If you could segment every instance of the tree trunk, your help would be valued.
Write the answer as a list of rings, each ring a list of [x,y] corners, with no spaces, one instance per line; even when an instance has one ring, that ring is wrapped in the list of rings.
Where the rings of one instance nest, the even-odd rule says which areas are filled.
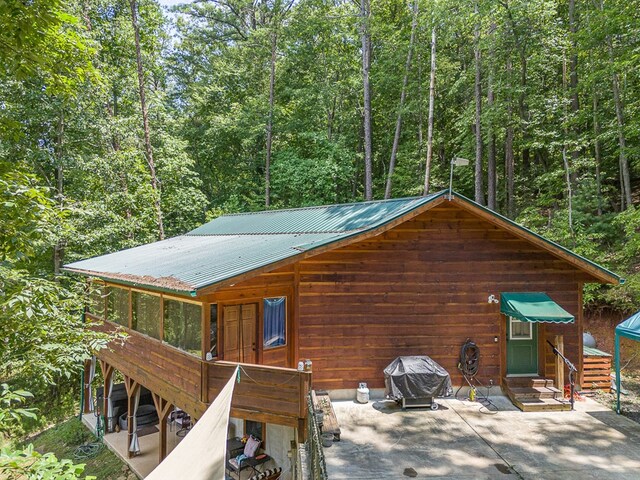
[[[491,121],[488,127],[487,135],[488,149],[487,180],[487,204],[488,208],[494,211],[496,210],[496,185],[497,181],[496,166],[496,145],[493,121]],[[487,99],[487,105],[490,112],[491,112],[494,106],[493,73],[493,67],[490,67],[488,78]],[[492,51],[489,56],[493,57]]]
[[[476,19],[474,35],[474,51],[475,83],[474,87],[475,107],[475,132],[476,148],[475,171],[475,201],[484,206],[483,178],[482,144],[481,123],[482,96],[481,87],[481,63],[480,40],[480,18],[477,0],[475,6],[475,15]]]
[[[507,123],[505,141],[505,163],[506,185],[507,207],[507,214],[512,220],[515,216],[514,179],[514,155],[513,144],[514,140],[513,117],[513,110],[511,94],[511,86],[512,64],[511,59],[507,57],[507,82],[506,89],[508,93],[506,101],[507,105]]]
[[[615,106],[619,145],[619,159],[621,183],[622,211],[632,205],[630,177],[629,164],[626,152],[626,138],[624,130],[624,115],[622,102],[620,92],[619,80],[617,72],[613,69],[612,78],[612,87]],[[613,46],[610,37],[608,41],[610,60],[610,65],[614,68]]]
[[[370,13],[370,7],[369,0],[361,0],[361,31],[362,53],[362,65],[364,106],[363,117],[364,141],[365,179],[365,200],[373,200],[372,185],[372,137],[371,114],[371,104],[369,74],[371,61],[370,57],[371,53],[371,40],[369,27]]]
[[[593,96],[593,118],[594,140],[595,168],[597,196],[598,205],[597,210],[598,216],[602,215],[602,185],[600,167],[601,169],[601,159],[600,144],[599,140],[600,130],[597,113],[598,109],[598,98],[594,87]]]
[[[270,171],[272,151],[272,137],[273,115],[274,103],[275,81],[277,50],[277,33],[273,32],[271,36],[271,49],[270,72],[269,95],[269,108],[266,129],[266,149],[265,172],[265,207],[270,207]]]
[[[404,106],[408,81],[408,77],[411,65],[418,14],[418,1],[414,0],[413,15],[409,45],[402,86],[399,106],[391,154],[388,174],[386,183],[385,194],[385,199],[391,198],[392,180],[393,174],[395,167],[401,131],[402,117],[402,110]]]
[[[54,150],[56,166],[55,168],[56,186],[56,200],[60,209],[64,208],[64,184],[63,151],[64,129],[65,125],[64,120],[64,113],[61,111],[58,121],[56,144]],[[64,258],[64,254],[65,240],[62,238],[58,238],[54,247],[54,274],[56,281],[59,281],[59,277]]]
[[[150,136],[150,131],[148,117],[148,108],[146,103],[144,79],[144,74],[141,50],[139,28],[137,18],[137,7],[136,0],[130,0],[131,16],[134,33],[138,80],[140,101],[143,123],[145,150],[151,178],[151,184],[154,195],[154,205],[156,213],[158,231],[160,240],[164,239],[164,233],[163,218],[161,206],[161,194],[157,178]]]
[[[577,30],[577,24],[575,18],[575,0],[569,0],[569,22],[571,37],[571,45],[572,51],[570,57],[570,70],[569,87],[571,91],[571,111],[574,116],[578,113],[579,107],[578,85],[577,68],[578,61],[576,40]],[[577,144],[571,148],[571,156],[574,162],[578,161],[579,151]],[[579,135],[579,123],[575,123],[574,133],[576,140]]]
[[[430,78],[429,101],[428,121],[427,132],[427,149],[425,167],[424,196],[429,193],[431,164],[433,151],[433,134],[434,114],[436,67],[436,31],[435,26],[432,28],[431,51],[431,65]]]

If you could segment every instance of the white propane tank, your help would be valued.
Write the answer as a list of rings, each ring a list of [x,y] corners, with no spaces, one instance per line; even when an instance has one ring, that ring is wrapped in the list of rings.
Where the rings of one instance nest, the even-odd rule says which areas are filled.
[[[360,403],[365,404],[369,402],[369,390],[366,383],[362,382],[361,384],[360,382],[357,391],[356,399],[358,403]]]

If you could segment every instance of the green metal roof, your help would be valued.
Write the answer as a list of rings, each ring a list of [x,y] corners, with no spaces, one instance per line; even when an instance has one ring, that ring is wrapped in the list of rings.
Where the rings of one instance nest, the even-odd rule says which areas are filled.
[[[422,197],[409,198],[227,215],[219,217],[184,235],[66,265],[65,270],[132,285],[142,285],[153,289],[179,292],[194,295],[201,289],[335,242],[359,235],[383,226],[446,195],[448,190]],[[483,210],[521,230],[525,235],[532,235],[546,242],[551,250],[559,249],[577,260],[577,265],[586,264],[621,282],[625,281],[608,270],[484,207],[454,192],[453,197],[476,209]]]
[[[547,294],[539,292],[506,292],[501,294],[501,313],[516,318],[521,321],[526,322],[565,323],[574,323],[574,316],[569,313],[552,300]]]
[[[358,235],[384,225],[430,202],[447,192],[443,192],[421,197],[304,208],[229,215],[222,216],[184,235],[70,264],[65,266],[66,270],[135,285],[143,285],[162,290],[178,291],[195,295],[197,290],[337,241]]]
[[[590,356],[607,357],[611,357],[612,355],[598,349],[586,346],[583,346],[583,354],[586,355]]]

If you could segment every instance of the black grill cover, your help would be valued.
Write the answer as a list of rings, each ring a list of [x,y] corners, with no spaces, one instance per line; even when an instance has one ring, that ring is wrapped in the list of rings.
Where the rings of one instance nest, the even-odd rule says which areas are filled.
[[[448,395],[451,390],[451,381],[448,372],[428,356],[402,356],[397,358],[384,369],[386,393],[387,397],[395,399],[408,398],[419,398],[443,396]]]

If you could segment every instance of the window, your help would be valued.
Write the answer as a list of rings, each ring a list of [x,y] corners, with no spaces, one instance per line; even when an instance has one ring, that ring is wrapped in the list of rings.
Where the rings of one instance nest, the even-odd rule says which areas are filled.
[[[245,428],[245,435],[252,435],[262,440],[262,448],[266,447],[265,446],[265,435],[266,431],[265,424],[258,422],[249,420],[245,420],[244,424]]]
[[[107,295],[107,319],[110,321],[126,327],[129,327],[129,291],[126,289],[114,287],[106,287]]]
[[[132,293],[132,328],[139,332],[154,338],[160,339],[161,306],[161,301],[160,296],[134,291]]]
[[[105,308],[105,285],[98,283],[92,283],[90,286],[89,304],[88,308],[90,313],[95,316],[100,318],[104,318]]]
[[[201,348],[201,319],[202,311],[200,305],[165,298],[164,303],[163,322],[164,320],[164,341],[171,345],[193,354],[200,356],[202,355]]]
[[[213,358],[217,357],[218,355],[217,341],[218,329],[217,308],[217,304],[210,304],[210,339],[209,352]]]
[[[286,297],[280,297],[278,298],[265,298],[263,304],[264,317],[263,318],[263,345],[265,349],[286,345]]]
[[[532,340],[532,322],[523,322],[513,317],[510,317],[510,340]]]

